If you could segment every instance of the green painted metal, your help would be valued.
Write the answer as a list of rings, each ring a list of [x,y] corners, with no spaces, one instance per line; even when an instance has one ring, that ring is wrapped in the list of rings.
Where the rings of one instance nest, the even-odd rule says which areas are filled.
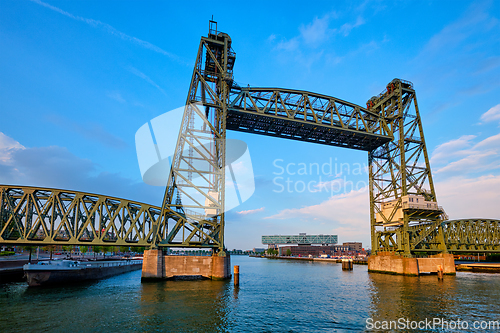
[[[368,101],[366,108],[329,96],[296,90],[271,88],[239,87],[233,80],[233,71],[236,55],[232,49],[229,35],[217,31],[217,24],[211,20],[208,37],[201,38],[166,190],[161,208],[132,201],[93,194],[65,190],[15,186],[0,186],[0,243],[51,245],[120,245],[131,246],[212,248],[224,256],[225,145],[226,131],[232,130],[367,151],[369,164],[371,238],[373,252],[386,251],[409,255],[420,252],[499,252],[499,221],[478,219],[449,221],[443,209],[438,206],[416,95],[411,82],[395,79],[386,86],[386,90]],[[424,204],[413,204],[412,199],[422,200]]]
[[[450,220],[439,222],[440,226],[423,226],[410,230],[411,233],[417,235],[413,239],[421,240],[412,244],[412,252],[441,252],[440,243],[444,241],[447,251],[453,253],[496,253],[500,252],[500,220],[488,219],[462,219],[460,220]],[[418,234],[424,237],[418,238]]]
[[[334,97],[298,90],[271,88],[257,88],[253,87],[241,88],[234,85],[231,92],[227,125],[227,129],[314,143],[370,151],[392,140],[392,136],[384,118],[355,104],[344,101]]]
[[[133,201],[89,193],[46,188],[0,185],[0,243],[22,245],[85,245],[150,246],[156,236],[160,240],[165,236],[164,227],[157,225],[161,211],[159,207]]]
[[[368,109],[379,114],[385,118],[394,139],[369,153],[370,210],[372,249],[374,253],[381,251],[397,252],[409,257],[416,243],[422,243],[423,234],[410,231],[416,229],[425,231],[441,228],[440,222],[447,219],[446,214],[442,208],[438,206],[431,171],[416,95],[411,82],[395,79],[387,85],[387,89],[377,96],[371,98],[367,103]],[[405,205],[404,199],[410,196],[421,200],[436,208],[432,209],[425,207]],[[447,252],[444,240],[440,238],[439,251]],[[388,203],[393,203],[393,207],[388,209],[382,209]]]
[[[167,225],[170,221],[175,224],[166,237],[158,246],[174,246],[195,247],[204,246],[213,247],[224,255],[225,197],[226,122],[230,88],[232,84],[232,71],[236,57],[231,47],[231,38],[227,34],[217,31],[217,23],[210,20],[208,37],[201,38],[191,81],[183,118],[162,206],[161,225]],[[205,109],[203,114],[194,104],[201,101]],[[199,176],[195,181],[193,175]]]

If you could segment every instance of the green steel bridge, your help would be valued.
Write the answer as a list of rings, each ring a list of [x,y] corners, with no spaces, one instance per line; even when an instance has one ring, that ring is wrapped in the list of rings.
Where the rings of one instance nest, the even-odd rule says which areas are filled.
[[[226,131],[231,130],[320,144],[366,151],[368,155],[372,252],[388,251],[408,256],[424,252],[500,252],[500,220],[472,219],[449,220],[443,208],[438,206],[415,91],[411,82],[395,79],[388,84],[382,93],[369,99],[366,108],[331,96],[304,91],[275,88],[239,87],[233,80],[233,69],[236,58],[229,35],[217,31],[217,23],[210,20],[208,37],[201,37],[176,148],[174,153],[164,198],[160,206],[156,206],[103,195],[58,189],[7,185],[0,185],[0,243],[23,245],[112,245],[126,246],[211,248],[220,255],[224,254],[226,144]],[[201,104],[204,110],[193,107],[195,103]]]

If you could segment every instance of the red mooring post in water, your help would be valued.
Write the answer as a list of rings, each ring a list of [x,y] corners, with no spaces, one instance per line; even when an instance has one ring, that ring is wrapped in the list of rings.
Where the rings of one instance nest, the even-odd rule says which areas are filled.
[[[442,265],[438,265],[437,270],[438,280],[443,280],[444,274],[443,268]]]
[[[237,286],[239,285],[239,267],[240,266],[236,265],[234,267],[234,285]]]

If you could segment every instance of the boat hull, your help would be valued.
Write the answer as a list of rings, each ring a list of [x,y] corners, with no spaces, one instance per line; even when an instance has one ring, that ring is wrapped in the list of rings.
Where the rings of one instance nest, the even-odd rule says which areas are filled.
[[[75,283],[102,279],[110,277],[132,271],[142,269],[142,262],[139,263],[133,263],[125,265],[113,266],[108,266],[104,265],[92,267],[74,268],[63,269],[65,268],[52,269],[48,266],[47,269],[39,269],[42,267],[35,269],[29,269],[29,267],[24,269],[27,281],[30,287],[34,287]]]

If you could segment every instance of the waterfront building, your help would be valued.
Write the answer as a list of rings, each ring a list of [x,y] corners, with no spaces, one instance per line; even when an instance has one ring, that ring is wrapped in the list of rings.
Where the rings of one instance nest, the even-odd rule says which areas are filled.
[[[305,233],[301,233],[298,235],[284,235],[262,236],[262,244],[267,244],[269,248],[276,248],[276,245],[294,244],[305,245],[317,244],[326,245],[332,245],[337,244],[338,239],[338,235],[308,235]]]
[[[348,251],[353,251],[360,252],[363,250],[361,242],[345,242],[344,241],[343,246],[348,248]]]

